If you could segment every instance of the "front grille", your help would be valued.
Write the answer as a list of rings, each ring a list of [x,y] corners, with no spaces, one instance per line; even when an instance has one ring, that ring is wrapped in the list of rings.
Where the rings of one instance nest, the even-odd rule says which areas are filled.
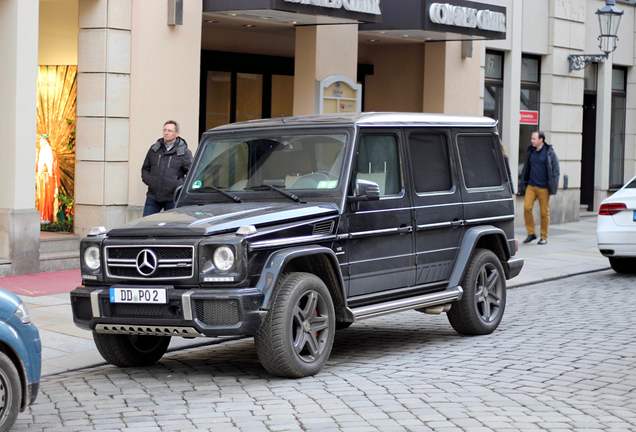
[[[170,245],[150,245],[146,246],[136,245],[134,246],[106,246],[105,251],[108,277],[116,279],[141,280],[163,280],[188,279],[193,277],[194,246],[178,245],[174,246]],[[149,251],[149,263],[154,264],[155,270],[150,272],[151,267],[143,266],[139,267],[144,261],[144,257],[139,255],[144,251]]]
[[[74,297],[72,303],[72,307],[74,315],[77,319],[82,320],[92,320],[92,312],[91,305],[89,297]]]
[[[234,325],[238,323],[240,319],[239,312],[239,305],[237,300],[209,300],[205,301],[195,301],[195,312],[197,319],[209,326],[229,325]]]

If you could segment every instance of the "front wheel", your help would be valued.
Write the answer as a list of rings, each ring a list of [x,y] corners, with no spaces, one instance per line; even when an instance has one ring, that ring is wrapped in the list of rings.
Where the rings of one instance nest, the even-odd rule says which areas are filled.
[[[93,338],[99,352],[106,361],[111,364],[120,367],[135,367],[150,366],[159,361],[166,352],[171,339],[169,336],[129,335],[105,334],[93,332]]]
[[[315,275],[307,273],[290,273],[282,277],[276,287],[275,297],[272,305],[255,337],[256,348],[259,359],[266,370],[273,375],[290,378],[299,378],[314,375],[321,370],[329,357],[333,344],[336,325],[334,306],[329,291],[323,281]]]
[[[609,259],[611,267],[616,273],[623,274],[636,274],[636,258],[619,258],[611,257]]]
[[[472,257],[461,283],[464,293],[460,301],[456,302],[448,313],[448,318],[452,326],[458,333],[466,335],[483,335],[492,333],[499,325],[504,313],[506,302],[506,289],[505,274],[499,258],[492,251],[484,249],[476,249]]]
[[[0,432],[10,431],[20,410],[22,395],[22,388],[19,373],[12,361],[8,356],[0,351]]]

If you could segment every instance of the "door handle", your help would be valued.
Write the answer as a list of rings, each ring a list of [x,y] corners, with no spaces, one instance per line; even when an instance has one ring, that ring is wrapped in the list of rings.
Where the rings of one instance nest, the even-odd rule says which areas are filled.
[[[402,234],[411,233],[413,232],[413,227],[411,226],[402,226],[398,228],[398,233]]]
[[[451,222],[451,227],[461,227],[465,225],[465,221],[463,220],[456,219],[452,221]]]

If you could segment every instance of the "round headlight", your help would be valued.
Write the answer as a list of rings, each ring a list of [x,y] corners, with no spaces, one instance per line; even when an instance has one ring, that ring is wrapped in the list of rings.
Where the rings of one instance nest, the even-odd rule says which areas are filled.
[[[216,249],[213,255],[213,261],[216,268],[221,271],[226,271],[230,270],[233,266],[235,261],[235,256],[233,250],[229,247],[225,246],[221,246]]]
[[[101,265],[100,260],[100,249],[96,246],[90,246],[85,250],[84,255],[84,262],[87,268],[94,271],[99,269]]]

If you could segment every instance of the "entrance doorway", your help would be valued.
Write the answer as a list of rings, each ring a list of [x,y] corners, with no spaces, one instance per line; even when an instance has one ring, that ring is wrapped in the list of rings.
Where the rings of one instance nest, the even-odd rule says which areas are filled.
[[[596,109],[597,97],[596,93],[586,92],[584,96],[583,115],[582,144],[581,183],[581,204],[586,205],[588,211],[594,211],[594,187],[595,179],[594,175],[595,167],[596,124]]]

